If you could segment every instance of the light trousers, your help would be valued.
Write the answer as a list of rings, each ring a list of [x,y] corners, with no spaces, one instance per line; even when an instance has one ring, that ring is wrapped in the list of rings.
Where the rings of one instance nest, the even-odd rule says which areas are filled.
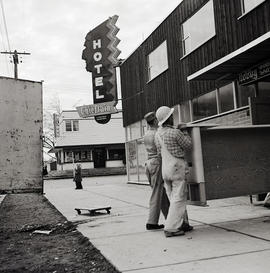
[[[188,218],[186,209],[187,201],[187,192],[186,175],[188,170],[187,165],[185,161],[181,159],[179,159],[185,166],[182,173],[177,180],[164,180],[164,186],[166,190],[167,195],[169,199],[170,203],[169,211],[167,217],[164,230],[172,232],[176,231],[182,226],[183,222],[188,223]]]
[[[149,214],[147,222],[149,224],[158,224],[161,210],[166,220],[170,203],[165,191],[164,186],[164,182],[162,178],[161,171],[161,159],[157,158],[153,158],[146,161],[145,168],[146,166],[146,175],[151,186],[152,190],[149,202]]]

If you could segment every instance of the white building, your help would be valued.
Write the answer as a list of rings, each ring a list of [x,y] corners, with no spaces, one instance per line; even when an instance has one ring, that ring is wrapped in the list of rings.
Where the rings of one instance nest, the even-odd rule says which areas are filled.
[[[56,141],[54,151],[57,157],[57,170],[66,170],[74,168],[74,164],[79,163],[83,169],[113,167],[121,167],[125,165],[125,150],[124,146],[125,138],[125,132],[122,120],[122,113],[113,114],[110,121],[108,123],[104,124],[97,123],[94,118],[81,119],[76,110],[71,110],[69,111],[64,111],[59,115],[58,123],[55,127],[56,137]]]

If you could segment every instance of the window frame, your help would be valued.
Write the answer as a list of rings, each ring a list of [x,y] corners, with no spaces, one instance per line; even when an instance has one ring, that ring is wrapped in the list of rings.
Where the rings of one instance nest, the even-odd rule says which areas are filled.
[[[214,1],[212,0],[210,0],[207,2],[202,6],[191,16],[185,21],[181,24],[181,36],[182,52],[182,56],[180,60],[184,58],[193,52],[211,39],[216,36],[216,27],[215,16],[214,5]],[[213,13],[214,29],[214,33],[209,36],[201,41],[199,44],[192,48],[191,48],[189,52],[187,52],[186,47],[187,49],[185,41],[189,38],[191,37],[189,32],[188,36],[184,36],[184,25],[192,18],[198,14],[208,3],[212,3]]]
[[[192,99],[191,102],[191,122],[199,122],[203,120],[210,119],[214,117],[215,117],[229,113],[238,109],[239,109],[237,100],[236,87],[236,82],[234,81],[229,83],[228,83],[206,93]],[[194,113],[193,100],[212,92],[216,92],[215,93],[216,100],[217,114],[204,117],[200,119],[195,119],[194,121]],[[227,111],[222,112],[221,110],[221,106],[220,89],[230,84],[232,84],[233,98],[233,109],[231,109]]]
[[[65,131],[67,132],[71,132],[72,130],[72,121],[70,120],[65,120]],[[68,130],[69,127],[70,130]]]
[[[241,16],[239,18],[243,17],[244,16],[253,10],[266,1],[267,0],[262,0],[262,1],[256,4],[250,9],[246,11],[245,10],[245,1],[247,0],[240,0],[241,6]]]
[[[65,131],[68,132],[78,132],[79,130],[79,120],[66,119],[65,122]],[[76,121],[78,125],[77,129],[78,127],[78,130],[73,130],[76,129],[75,123]],[[70,124],[70,130],[67,130],[67,125]]]
[[[150,82],[163,73],[167,70],[168,70],[169,67],[168,52],[167,40],[166,39],[162,42],[153,50],[147,55],[147,83]],[[150,64],[150,60],[151,54],[155,53],[158,49],[160,49],[163,44],[165,44],[166,48],[166,64],[164,66],[158,73],[151,76],[151,68],[154,67]]]

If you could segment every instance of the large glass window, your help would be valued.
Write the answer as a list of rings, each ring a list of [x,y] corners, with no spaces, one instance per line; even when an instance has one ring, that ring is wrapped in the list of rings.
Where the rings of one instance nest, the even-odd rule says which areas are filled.
[[[214,16],[213,1],[211,0],[204,5],[201,9],[185,22],[182,25],[182,39],[183,51],[183,55],[185,55],[197,48],[208,40],[215,35],[215,23]]]
[[[237,106],[240,107],[247,106],[249,103],[248,98],[251,97],[255,97],[256,92],[256,88],[255,84],[250,84],[252,85],[245,85],[247,86],[239,85],[238,84],[237,97]]]
[[[167,48],[167,42],[165,41],[160,45],[153,51],[148,55],[148,79],[149,81],[153,79],[163,72],[167,69],[168,69],[168,65]]]
[[[258,82],[258,93],[259,97],[270,97],[270,79],[269,77],[269,81],[264,81]]]
[[[122,160],[124,158],[125,150],[123,149],[111,149],[108,151],[109,155],[109,160]]]
[[[92,160],[91,155],[91,151],[65,151],[64,158],[64,162],[67,163],[72,163],[74,159],[74,162],[83,162],[83,161],[87,162]]]
[[[192,104],[193,102],[193,119],[195,120],[202,119],[207,117],[212,116],[217,114],[217,107],[216,90],[213,91],[208,93],[194,99],[193,98]]]
[[[181,122],[185,122],[186,123],[191,121],[190,112],[190,106],[189,101],[187,101],[180,104],[180,112]]]
[[[68,151],[64,153],[64,161],[65,163],[69,163],[73,162],[73,152],[72,151]]]
[[[218,89],[219,111],[219,113],[225,112],[234,109],[234,83],[230,83],[230,84],[224,86]]]
[[[248,12],[253,9],[261,3],[265,1],[266,0],[241,0],[242,8],[242,14],[244,14]]]

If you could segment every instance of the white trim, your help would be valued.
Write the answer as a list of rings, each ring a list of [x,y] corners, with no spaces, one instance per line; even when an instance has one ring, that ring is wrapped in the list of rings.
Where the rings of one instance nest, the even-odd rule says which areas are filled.
[[[220,65],[246,51],[257,45],[270,38],[270,31],[249,43],[233,52],[229,54],[214,62],[200,70],[192,74],[187,77],[187,80],[190,81],[194,79],[208,71]]]
[[[167,44],[167,40],[166,39],[161,43],[147,55],[147,65],[148,75],[148,79],[147,83],[150,82],[161,74],[169,69],[168,50]],[[163,56],[163,53],[166,53],[166,57],[165,55],[166,60],[165,61],[162,57],[162,64],[163,68],[161,69],[160,70],[160,65],[154,68],[159,68],[159,70],[156,75],[152,75],[153,73],[152,69],[154,65],[150,65],[150,57],[154,54],[158,52],[160,53],[160,49],[161,50],[162,50],[161,52]],[[160,54],[158,55],[161,56]],[[164,50],[164,52],[162,51]],[[164,64],[165,62],[165,66]],[[164,46],[164,49],[163,48]],[[155,55],[154,56],[155,58]]]
[[[188,19],[181,23],[181,34],[182,51],[183,55],[180,60],[184,58],[200,47],[215,36],[216,34],[216,27],[215,16],[214,5],[213,0],[209,0],[203,5],[194,13]],[[214,13],[208,14],[207,18],[209,18],[209,20],[213,20],[214,26],[214,33],[212,33],[201,41],[194,47],[190,44],[194,44],[194,36],[190,35],[190,32],[187,33],[187,36],[184,36],[184,26],[193,19],[200,13],[200,16],[203,9],[207,8],[207,4],[209,6],[213,12]],[[189,39],[193,40],[189,42],[190,46],[186,47],[186,43]],[[197,28],[202,26],[199,25],[198,20],[196,20],[196,24]],[[188,50],[189,52],[186,51]]]
[[[232,82],[233,86],[233,95],[234,105],[234,109],[236,109],[238,105],[237,106],[237,102],[236,87],[236,82],[234,81]]]
[[[218,114],[222,113],[221,112],[220,97],[220,92],[219,88],[217,88],[215,89],[216,97],[217,111]]]
[[[190,119],[190,122],[193,122],[194,121],[193,108],[192,100],[188,100],[189,104]]]
[[[241,0],[241,13],[242,11],[241,17],[240,15],[237,19],[239,20],[245,16],[259,6],[265,2],[267,0],[264,0],[261,2],[257,4],[251,9],[246,12],[244,12],[244,5],[243,1],[245,0]]]
[[[205,39],[202,43],[195,47],[189,52],[182,56],[180,59],[181,60],[185,59],[186,57],[190,55],[196,50],[201,47],[205,44],[210,40],[214,38],[216,35],[216,33],[213,34],[213,35],[208,38]]]
[[[179,122],[183,122],[181,112],[181,108],[180,104],[177,104],[178,117],[179,121]]]

